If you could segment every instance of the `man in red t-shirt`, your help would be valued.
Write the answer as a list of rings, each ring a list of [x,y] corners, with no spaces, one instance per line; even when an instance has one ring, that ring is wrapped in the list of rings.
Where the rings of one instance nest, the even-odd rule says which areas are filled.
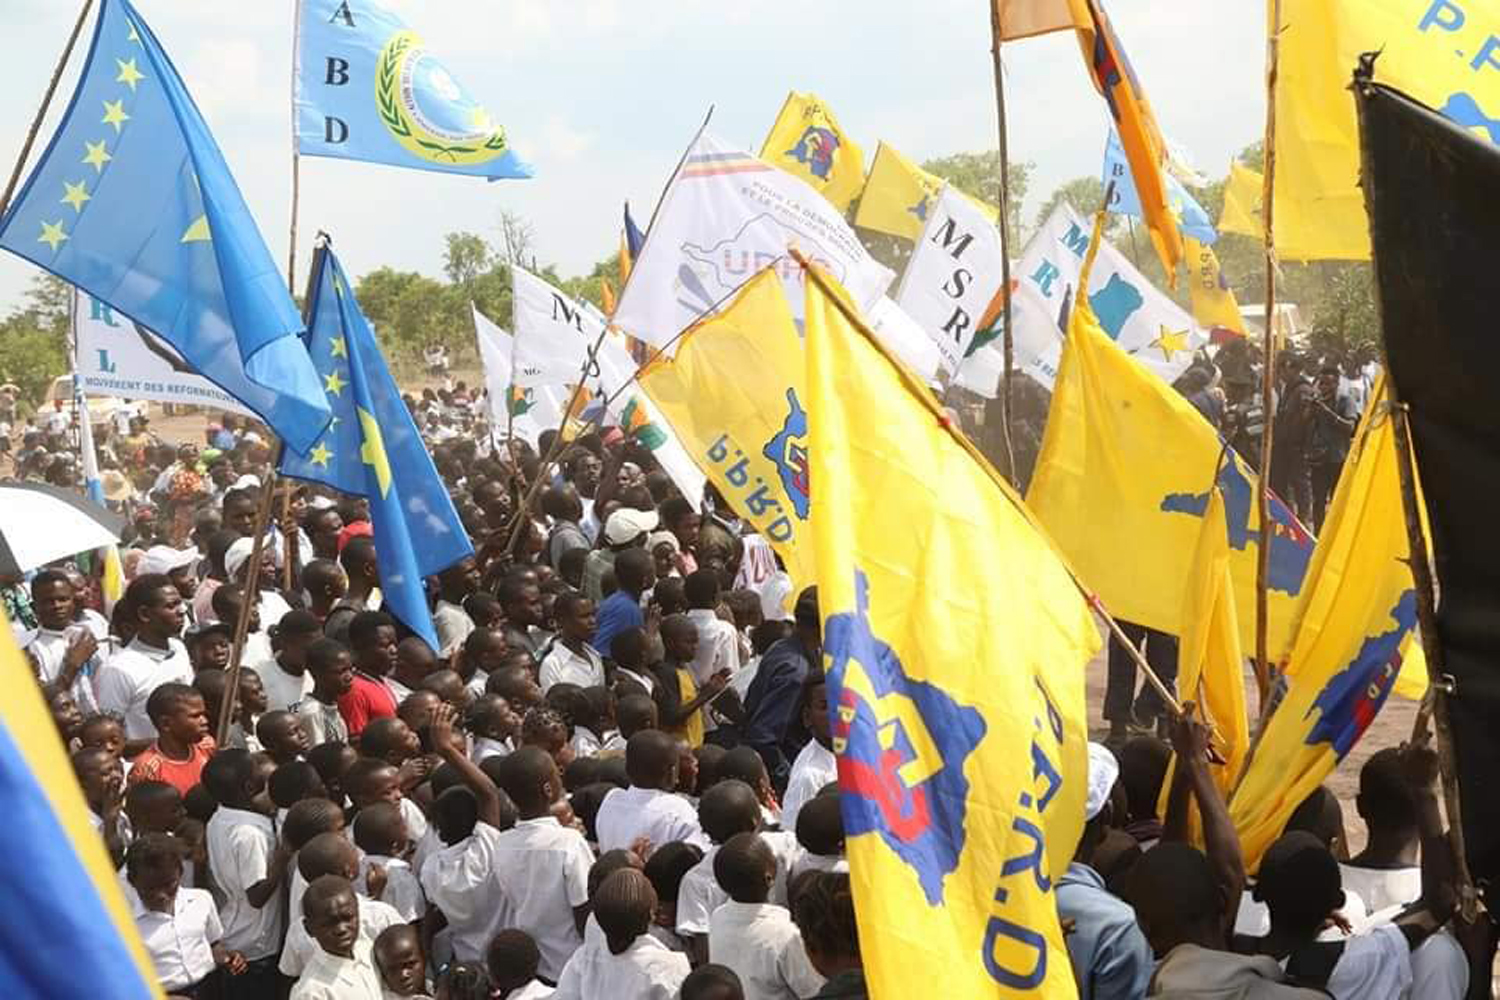
[[[160,781],[172,786],[185,796],[199,782],[204,765],[216,750],[216,743],[209,734],[208,716],[203,696],[194,688],[183,683],[169,682],[158,686],[147,699],[146,711],[158,733],[157,739],[134,761],[126,782],[131,785],[145,781]]]
[[[349,636],[355,668],[353,683],[349,691],[338,699],[337,706],[348,728],[351,739],[356,739],[372,718],[396,716],[397,702],[384,678],[395,668],[398,640],[394,619],[384,612],[364,611],[355,615],[349,624]]]

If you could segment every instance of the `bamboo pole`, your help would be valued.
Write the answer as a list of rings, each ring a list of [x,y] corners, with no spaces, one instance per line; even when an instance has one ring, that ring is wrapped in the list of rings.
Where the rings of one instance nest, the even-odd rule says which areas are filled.
[[[1271,468],[1274,444],[1275,409],[1272,402],[1276,353],[1276,316],[1277,269],[1274,236],[1274,182],[1276,162],[1275,138],[1276,118],[1276,91],[1279,68],[1279,40],[1282,7],[1281,0],[1273,0],[1271,25],[1267,40],[1266,113],[1264,148],[1263,227],[1265,273],[1265,330],[1263,348],[1262,401],[1264,415],[1257,508],[1259,521],[1256,600],[1256,648],[1255,671],[1261,716],[1269,703],[1274,668],[1270,662],[1268,644],[1268,588],[1269,558],[1272,530],[1270,514]]]
[[[85,0],[65,47],[56,65],[40,105],[33,119],[3,193],[0,197],[0,220],[5,216],[52,99],[93,4],[93,0]]]
[[[995,85],[1000,180],[1000,229],[1002,237],[1002,324],[1003,373],[1000,399],[1002,448],[1006,464],[1005,475],[1013,487],[1018,483],[1012,437],[1012,418],[1014,371],[1009,225],[1010,217],[1010,200],[1008,158],[1008,127],[1004,87],[1000,13],[1001,3],[991,3],[992,25],[992,56]]]
[[[251,554],[243,589],[241,607],[236,621],[231,655],[215,738],[217,744],[223,747],[234,717],[242,658],[248,631],[249,620],[258,603],[258,592],[260,569],[277,476],[273,468],[267,475],[257,510]],[[285,448],[284,441],[278,449],[278,465],[281,450]]]

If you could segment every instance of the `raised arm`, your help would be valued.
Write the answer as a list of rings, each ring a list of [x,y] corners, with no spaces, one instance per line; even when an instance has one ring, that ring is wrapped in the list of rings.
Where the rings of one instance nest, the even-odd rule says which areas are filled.
[[[1214,780],[1208,764],[1209,728],[1191,718],[1192,705],[1184,704],[1184,714],[1173,718],[1170,723],[1171,740],[1175,753],[1176,767],[1198,805],[1203,831],[1205,851],[1218,883],[1225,894],[1230,920],[1237,909],[1246,879],[1243,853],[1225,802]]]
[[[478,819],[497,829],[501,826],[501,803],[499,791],[491,779],[472,762],[454,731],[456,708],[444,702],[434,710],[430,730],[432,744],[443,760],[453,766],[465,784],[474,794],[478,802]]]

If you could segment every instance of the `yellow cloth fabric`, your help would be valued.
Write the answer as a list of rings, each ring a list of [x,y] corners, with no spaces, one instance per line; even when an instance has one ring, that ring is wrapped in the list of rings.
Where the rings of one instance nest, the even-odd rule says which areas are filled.
[[[1244,334],[1244,324],[1235,295],[1222,274],[1218,259],[1211,246],[1202,243],[1190,237],[1183,237],[1190,272],[1189,289],[1192,311],[1195,322],[1206,329],[1221,328]]]
[[[867,981],[873,997],[908,996],[940,983],[942,995],[958,997],[1076,997],[1053,894],[1081,834],[1087,769],[1083,668],[1101,644],[1087,604],[1050,542],[998,476],[954,429],[931,393],[848,319],[835,298],[809,277],[806,298],[806,341],[819,600],[824,620],[824,651],[850,867]]]
[[[1186,399],[1128,356],[1102,332],[1083,292],[1077,296],[1053,394],[1046,431],[1026,501],[1082,578],[1116,617],[1180,635],[1187,625],[1184,594],[1210,488],[1217,482],[1224,495],[1235,603],[1241,609],[1255,608],[1259,522],[1255,501],[1259,479],[1233,452],[1220,467],[1224,446],[1213,428]],[[1279,500],[1272,505],[1268,641],[1271,658],[1278,661],[1290,645],[1296,600],[1312,553],[1312,539]],[[1255,614],[1246,612],[1239,619],[1242,648],[1255,650]]]
[[[1231,166],[1225,189],[1223,210],[1217,227],[1219,232],[1243,235],[1263,241],[1263,204],[1264,182],[1263,175],[1235,161]]]
[[[843,132],[832,112],[816,95],[791,92],[760,151],[760,158],[804,180],[841,211],[845,211],[864,183],[863,155],[859,146]]]
[[[1404,0],[1283,0],[1276,116],[1275,236],[1280,257],[1295,260],[1330,259],[1369,260],[1370,247],[1363,193],[1359,188],[1360,152],[1355,106],[1349,87],[1360,54],[1379,51],[1374,77],[1433,107],[1492,141],[1500,141],[1500,3],[1495,0],[1445,0],[1417,4]]]
[[[802,348],[778,274],[769,267],[749,280],[725,310],[694,326],[683,336],[674,358],[660,357],[639,375],[639,384],[670,425],[691,458],[737,512],[770,541],[798,588],[814,581],[813,552],[810,540],[805,375]]]
[[[992,0],[994,7],[994,20],[1001,41],[1016,40],[1054,31],[1071,29],[1086,30],[1089,22],[1077,20],[1076,5],[1067,0]]]
[[[919,239],[927,218],[946,182],[941,178],[913,164],[892,147],[881,141],[877,147],[873,162],[856,210],[855,226],[912,240]],[[992,222],[998,220],[998,209],[964,192],[965,197]]]
[[[1291,811],[1326,778],[1374,718],[1393,685],[1409,696],[1419,696],[1426,687],[1426,669],[1415,634],[1416,600],[1407,560],[1409,549],[1401,503],[1392,422],[1381,404],[1383,388],[1373,395],[1339,482],[1311,570],[1287,669],[1288,691],[1271,720],[1229,808],[1249,866],[1255,867],[1267,847],[1279,836]]]
[[[700,709],[691,714],[677,731],[684,738],[691,748],[696,749],[703,745],[705,736],[704,711]],[[683,705],[688,704],[698,696],[698,688],[689,670],[679,667],[676,672],[679,689],[679,696]]]

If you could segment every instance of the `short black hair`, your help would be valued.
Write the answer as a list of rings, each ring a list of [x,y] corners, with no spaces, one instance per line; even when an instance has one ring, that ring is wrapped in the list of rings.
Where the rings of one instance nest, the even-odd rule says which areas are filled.
[[[314,790],[323,787],[325,783],[316,768],[306,760],[293,760],[278,766],[268,779],[267,790],[271,800],[279,809],[288,809],[305,798]]]
[[[490,977],[495,983],[528,982],[536,977],[540,959],[539,949],[531,935],[524,930],[513,928],[499,930],[491,940],[486,952],[486,964]]]
[[[128,877],[133,879],[147,870],[171,869],[181,871],[183,859],[182,842],[165,833],[149,832],[137,836],[126,851],[125,862]]]
[[[722,844],[738,833],[756,831],[761,817],[759,800],[753,788],[740,779],[720,780],[702,794],[698,807],[699,824],[713,843]]]
[[[167,682],[156,687],[148,697],[146,705],[146,712],[153,725],[173,711],[183,702],[193,698],[203,699],[201,692],[190,685],[177,682]]]
[[[367,610],[356,613],[349,622],[348,633],[350,645],[355,648],[362,648],[375,640],[378,629],[384,626],[396,627],[395,619],[385,612]]]
[[[644,871],[660,899],[676,901],[683,877],[703,859],[704,853],[701,848],[685,841],[672,841],[657,848],[646,862]]]
[[[795,834],[800,845],[812,854],[828,857],[842,855],[845,847],[845,834],[839,797],[835,795],[819,795],[804,803],[797,816]]]
[[[697,609],[712,608],[717,601],[720,593],[720,584],[717,574],[712,570],[703,569],[693,572],[684,579],[684,596],[690,607]]]
[[[1360,770],[1358,795],[1356,801],[1358,811],[1372,829],[1403,832],[1414,830],[1418,827],[1417,807],[1403,773],[1399,748],[1387,747],[1378,751],[1367,760]]]
[[[37,572],[30,583],[30,591],[34,599],[38,597],[41,588],[47,585],[61,583],[68,585],[71,590],[71,582],[67,574],[63,570],[52,568],[46,568]]]
[[[342,809],[331,800],[318,798],[305,798],[290,806],[281,826],[281,833],[283,838],[292,849],[299,850],[319,834],[335,832],[342,824],[344,817]]]
[[[745,903],[764,903],[768,897],[771,879],[775,875],[776,863],[775,856],[769,845],[755,832],[738,833],[720,846],[714,857],[713,868],[715,879],[733,901]]]
[[[230,748],[217,751],[205,764],[202,773],[202,783],[220,805],[230,805],[241,800],[247,786],[255,777],[258,764],[250,752],[243,749]]]
[[[743,984],[735,972],[726,966],[713,963],[706,963],[693,970],[682,982],[680,990],[680,1000],[744,1000]]]

